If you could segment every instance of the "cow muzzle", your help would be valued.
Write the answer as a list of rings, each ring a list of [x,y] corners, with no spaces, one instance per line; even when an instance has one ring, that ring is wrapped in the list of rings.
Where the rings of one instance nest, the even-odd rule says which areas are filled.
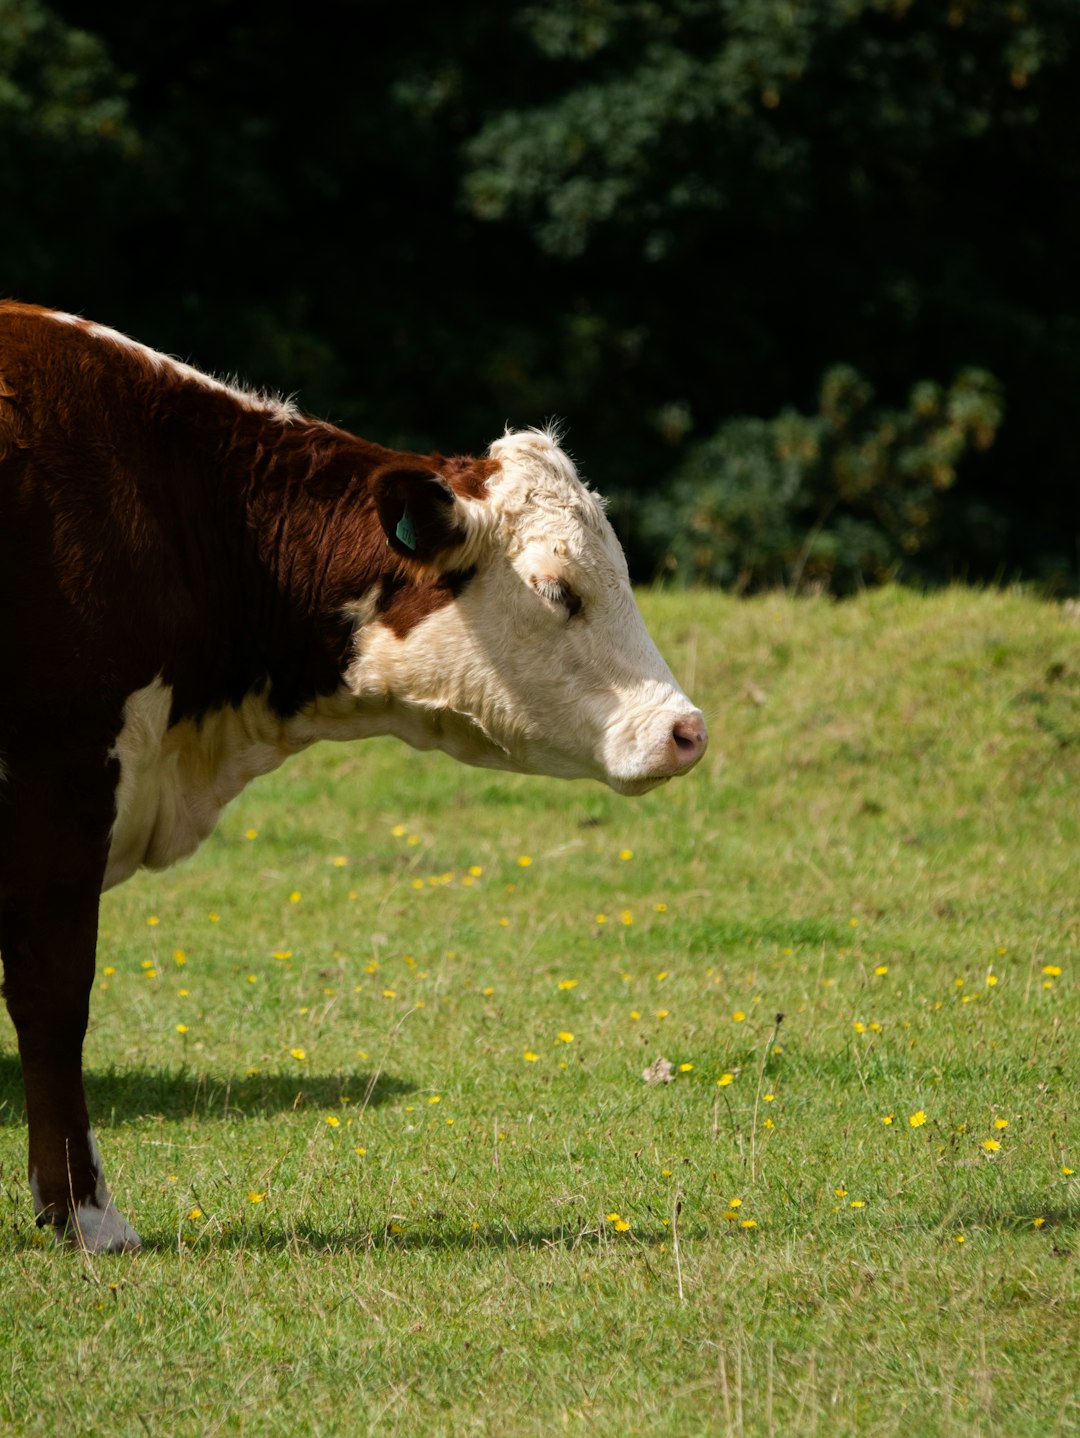
[[[606,782],[620,794],[637,795],[690,771],[700,760],[707,749],[708,737],[704,717],[699,709],[684,711],[662,711],[639,721],[631,736],[624,731],[607,744]]]

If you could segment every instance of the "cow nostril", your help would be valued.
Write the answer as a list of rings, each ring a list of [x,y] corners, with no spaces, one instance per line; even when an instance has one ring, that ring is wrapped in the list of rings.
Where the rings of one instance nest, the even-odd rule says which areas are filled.
[[[672,731],[672,737],[681,767],[697,760],[704,751],[707,743],[707,735],[704,723],[700,716],[693,715],[675,721]]]
[[[689,732],[686,725],[681,722],[673,729],[673,735],[676,745],[679,749],[692,750],[697,746],[697,740],[695,735]]]

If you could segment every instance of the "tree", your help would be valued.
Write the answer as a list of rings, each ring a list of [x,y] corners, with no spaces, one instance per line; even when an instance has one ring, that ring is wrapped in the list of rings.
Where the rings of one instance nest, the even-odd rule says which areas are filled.
[[[27,295],[48,290],[61,272],[69,276],[99,264],[114,231],[109,214],[126,166],[137,151],[137,140],[129,122],[124,83],[99,36],[73,26],[38,0],[0,0],[0,167],[4,188],[4,220],[0,228],[0,269],[9,292]]]
[[[622,383],[635,453],[662,474],[733,414],[765,415],[793,402],[802,408],[837,357],[855,365],[894,403],[915,383],[977,364],[1001,380],[1010,412],[992,462],[979,468],[992,523],[977,525],[966,552],[949,556],[976,573],[1009,564],[1063,564],[1080,530],[1073,415],[1080,379],[1077,252],[1080,247],[1080,115],[1073,102],[1080,14],[1068,0],[993,0],[921,8],[904,0],[677,0],[663,6],[632,0],[558,0],[517,12],[524,34],[550,65],[544,99],[493,114],[469,145],[465,190],[474,213],[492,223],[525,225],[542,251],[564,258],[587,295],[576,318]],[[943,532],[965,525],[963,486],[947,506]]]
[[[998,388],[991,376],[976,370],[962,371],[947,390],[926,381],[915,386],[904,409],[876,405],[871,386],[848,365],[826,371],[815,416],[787,411],[773,420],[728,420],[712,438],[692,447],[666,495],[646,509],[645,528],[663,556],[663,571],[685,582],[717,584],[738,589],[805,585],[840,593],[894,576],[905,562],[921,559],[940,545],[943,500],[956,481],[958,466],[970,452],[985,452],[993,443],[1003,416]]]
[[[667,552],[659,514],[671,528],[690,476],[723,482],[701,467],[733,453],[733,418],[757,420],[762,436],[788,412],[814,418],[825,377],[843,363],[874,388],[878,410],[904,415],[917,385],[949,386],[972,368],[994,377],[1006,413],[990,451],[967,446],[916,555],[922,573],[1076,575],[1080,515],[1072,415],[1080,385],[1080,113],[1073,102],[1080,14],[1072,0],[947,0],[941,7],[880,0],[562,0],[493,7],[331,0],[314,15],[291,0],[198,0],[167,10],[122,0],[104,7],[87,0],[0,0],[0,155],[11,199],[0,234],[0,276],[7,291],[91,314],[216,371],[298,391],[301,404],[386,443],[475,450],[503,427],[562,416],[589,478],[609,495],[636,574],[649,575]],[[887,567],[912,562],[883,529]],[[789,512],[815,524],[815,504]]]

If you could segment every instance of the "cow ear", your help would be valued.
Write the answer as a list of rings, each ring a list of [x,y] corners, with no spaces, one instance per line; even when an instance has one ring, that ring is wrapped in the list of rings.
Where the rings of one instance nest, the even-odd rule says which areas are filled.
[[[376,472],[371,481],[371,488],[379,519],[389,546],[400,556],[425,564],[438,566],[440,557],[464,544],[468,533],[462,504],[446,480],[431,470],[389,467]]]

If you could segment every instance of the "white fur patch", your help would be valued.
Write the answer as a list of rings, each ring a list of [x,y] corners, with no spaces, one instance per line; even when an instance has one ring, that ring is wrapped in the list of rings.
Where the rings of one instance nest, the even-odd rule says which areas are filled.
[[[121,765],[116,797],[116,813],[103,888],[125,881],[138,867],[163,868],[192,853],[213,830],[223,808],[252,778],[275,769],[294,749],[260,697],[250,696],[238,710],[226,709],[207,715],[200,725],[189,720],[169,728],[172,690],[159,679],[128,697],[124,710],[124,723],[111,754]]]
[[[224,807],[254,779],[279,767],[287,758],[321,739],[347,740],[388,731],[346,691],[314,702],[291,718],[283,720],[271,712],[262,694],[250,694],[237,709],[229,707],[168,727],[173,691],[159,679],[129,696],[125,704],[123,725],[110,754],[120,762],[115,816],[103,888],[114,887],[141,867],[161,869],[194,852],[213,830]]]

